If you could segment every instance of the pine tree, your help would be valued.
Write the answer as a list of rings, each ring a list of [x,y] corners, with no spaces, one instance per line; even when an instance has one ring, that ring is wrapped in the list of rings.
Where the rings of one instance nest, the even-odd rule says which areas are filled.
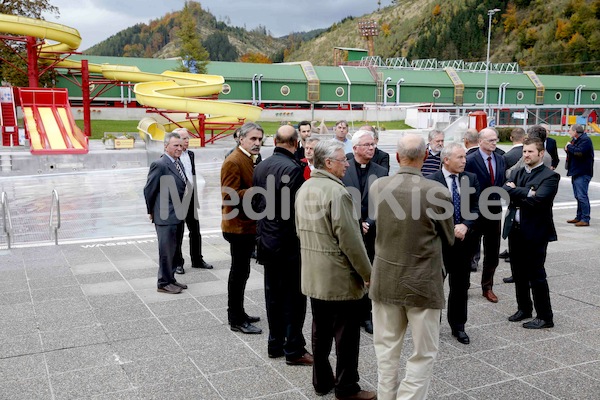
[[[180,52],[179,54],[182,58],[183,65],[181,69],[184,72],[189,72],[202,74],[206,73],[206,65],[209,59],[209,54],[202,45],[197,29],[196,19],[190,11],[187,0],[181,15],[181,27],[177,34],[181,42]]]

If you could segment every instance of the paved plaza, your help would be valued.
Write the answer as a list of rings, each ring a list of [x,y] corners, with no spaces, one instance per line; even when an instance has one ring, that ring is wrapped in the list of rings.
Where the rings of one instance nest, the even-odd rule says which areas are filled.
[[[333,394],[318,398],[311,387],[311,367],[287,366],[284,360],[267,357],[267,330],[262,266],[254,263],[246,291],[246,308],[249,314],[261,316],[262,335],[244,335],[227,329],[226,296],[230,258],[228,245],[220,233],[219,159],[199,165],[200,208],[204,258],[215,266],[215,270],[187,270],[178,280],[189,285],[189,289],[178,295],[156,293],[156,281],[158,250],[153,226],[147,221],[141,190],[148,170],[143,168],[73,174],[0,178],[2,189],[10,195],[16,246],[9,250],[0,240],[0,278],[4,286],[0,294],[0,399],[209,399],[334,399]],[[591,227],[578,228],[564,222],[576,214],[570,184],[563,174],[554,212],[559,240],[550,244],[546,264],[556,325],[553,329],[527,330],[506,318],[517,310],[513,285],[503,283],[501,278],[511,275],[508,262],[500,261],[494,288],[500,302],[492,305],[481,296],[480,272],[472,274],[469,295],[469,319],[466,329],[472,344],[462,345],[453,338],[443,315],[439,352],[429,399],[600,399],[600,196],[600,184],[594,181],[590,191],[593,202]],[[376,389],[377,371],[372,336],[362,331],[359,369],[362,388]],[[62,223],[58,247],[52,244],[47,230],[50,193],[54,187],[60,191]],[[413,342],[408,334],[400,365],[404,366]],[[304,331],[310,347],[311,315],[308,311]],[[383,148],[393,152],[392,144]],[[184,240],[184,254],[189,248]]]

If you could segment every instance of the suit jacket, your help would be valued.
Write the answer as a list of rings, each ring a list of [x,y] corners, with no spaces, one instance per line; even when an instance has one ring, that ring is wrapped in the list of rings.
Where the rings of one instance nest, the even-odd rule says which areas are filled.
[[[148,175],[146,184],[144,188],[144,195],[148,214],[153,215],[153,222],[157,225],[171,225],[181,223],[186,217],[188,208],[180,206],[188,204],[191,200],[190,196],[191,190],[188,191],[185,197],[186,181],[182,178],[174,164],[169,157],[163,156],[151,164]],[[168,191],[166,198],[167,202],[162,202],[161,190]],[[175,198],[172,197],[176,194]]]
[[[451,216],[445,219],[429,217],[430,212],[439,215],[446,213],[443,204],[452,203],[449,191],[436,182],[424,178],[419,169],[412,167],[400,167],[398,174],[377,179],[370,188],[371,196],[376,208],[377,232],[375,248],[375,257],[368,296],[375,301],[412,307],[421,307],[435,309],[444,309],[445,299],[443,285],[442,244],[452,245],[454,241],[454,224]],[[430,200],[428,193],[433,193],[435,201]],[[418,214],[418,222],[413,219],[412,214]],[[420,196],[418,201],[414,201],[415,195]]]
[[[360,210],[359,219],[368,223],[373,226],[375,222],[372,218],[369,218],[369,188],[373,181],[388,174],[385,168],[371,161],[367,167],[367,181],[363,190],[362,193],[358,193],[354,190],[349,189],[350,194],[351,193],[356,210]],[[356,162],[352,159],[346,173],[342,179],[342,181],[346,187],[353,188],[360,190],[360,182]]]
[[[514,145],[509,151],[504,154],[505,163],[506,165],[506,169],[508,169],[515,165],[521,158],[523,154],[523,145]]]
[[[554,169],[558,166],[559,162],[559,158],[557,148],[557,144],[555,139],[548,137],[547,138],[545,144],[545,148],[546,152],[550,155],[552,160],[551,165]]]
[[[256,234],[256,221],[250,218],[244,213],[243,206],[243,197],[252,186],[252,181],[254,169],[254,163],[251,157],[249,157],[237,147],[223,162],[221,170],[221,181],[223,205],[222,206],[222,220],[221,227],[223,232],[238,234]],[[226,216],[237,211],[236,217]],[[237,195],[231,194],[233,190]],[[223,188],[229,188],[224,191]]]
[[[485,162],[478,150],[467,156],[465,171],[473,173],[476,175],[482,192],[486,189],[491,186],[491,179],[487,164],[487,159]],[[505,162],[503,157],[496,154],[494,156],[496,163],[496,167],[494,173],[494,186],[502,187],[506,179],[505,174]],[[489,208],[492,213],[500,212],[501,208],[500,206],[490,206]],[[500,196],[496,194],[489,196],[489,200],[499,200]]]
[[[560,175],[542,164],[528,173],[524,167],[514,172],[509,181],[515,183],[516,187],[512,188],[506,185],[502,186],[510,196],[509,208],[506,216],[503,237],[507,238],[514,222],[517,209],[520,209],[520,227],[526,239],[534,243],[544,243],[557,240],[552,211],[553,202],[558,190]],[[535,191],[535,195],[529,196],[530,190]]]
[[[474,192],[470,193],[469,200],[469,212],[475,215],[475,218],[467,219],[461,212],[461,223],[465,224],[471,231],[474,227],[479,216],[479,204],[480,186],[477,177],[474,173],[467,172],[463,172],[458,175],[460,183],[460,188],[464,187],[475,188]],[[452,188],[447,186],[447,182],[442,171],[441,170],[428,176],[427,178],[436,181],[440,183],[449,189],[452,196]],[[461,209],[463,205],[463,195],[461,190]]]

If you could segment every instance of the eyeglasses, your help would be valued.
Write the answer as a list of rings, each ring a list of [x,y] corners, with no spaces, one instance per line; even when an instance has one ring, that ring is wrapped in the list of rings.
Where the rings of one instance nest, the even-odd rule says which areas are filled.
[[[371,148],[369,147],[376,148],[377,146],[377,144],[375,143],[366,143],[364,144],[357,144],[356,146],[363,147],[367,147]]]
[[[329,160],[334,161],[340,162],[344,163],[349,161],[348,160],[347,158],[339,159],[332,158],[328,158]]]

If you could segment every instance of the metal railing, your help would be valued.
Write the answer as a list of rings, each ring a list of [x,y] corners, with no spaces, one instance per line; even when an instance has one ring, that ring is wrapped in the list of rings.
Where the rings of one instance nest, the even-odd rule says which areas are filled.
[[[54,236],[55,245],[58,245],[58,230],[61,226],[60,203],[58,192],[55,188],[52,192],[51,205],[50,216],[49,221],[50,237]],[[56,221],[54,224],[54,219]]]
[[[12,225],[9,203],[7,193],[2,191],[0,203],[2,208],[3,229],[7,237],[7,243],[8,249],[11,249]]]

